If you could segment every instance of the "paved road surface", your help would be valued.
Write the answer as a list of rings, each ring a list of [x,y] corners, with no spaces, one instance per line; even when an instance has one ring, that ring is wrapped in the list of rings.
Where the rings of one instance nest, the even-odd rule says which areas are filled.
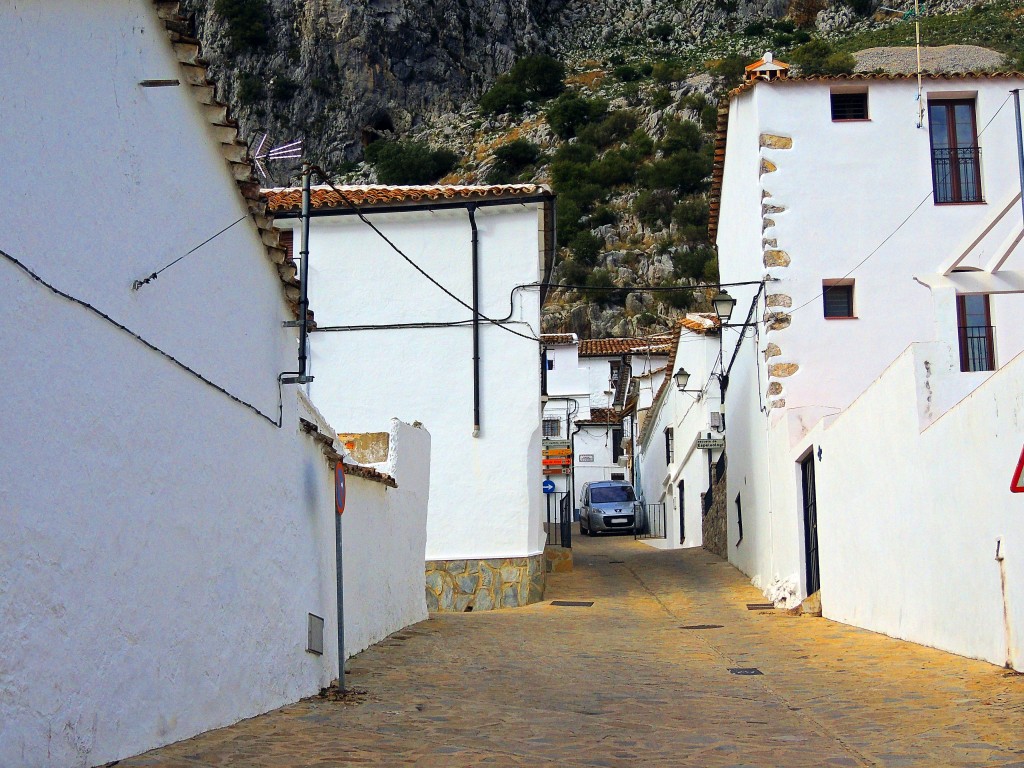
[[[575,539],[576,571],[551,577],[545,603],[520,609],[438,616],[404,631],[350,660],[349,685],[366,693],[344,702],[313,699],[122,762],[118,768],[231,766],[239,768],[289,768],[344,765],[503,766],[1024,766],[1024,675],[820,619],[747,609],[745,604],[764,600],[737,570],[703,551],[658,551],[628,538]],[[555,607],[550,600],[594,601],[593,607]],[[762,675],[732,675],[734,668],[756,668]]]

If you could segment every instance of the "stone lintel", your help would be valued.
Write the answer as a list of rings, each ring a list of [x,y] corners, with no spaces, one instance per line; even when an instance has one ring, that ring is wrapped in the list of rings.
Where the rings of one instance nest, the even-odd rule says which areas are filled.
[[[761,148],[784,149],[782,150],[791,149],[793,145],[792,137],[788,137],[765,133],[761,133],[759,142]]]

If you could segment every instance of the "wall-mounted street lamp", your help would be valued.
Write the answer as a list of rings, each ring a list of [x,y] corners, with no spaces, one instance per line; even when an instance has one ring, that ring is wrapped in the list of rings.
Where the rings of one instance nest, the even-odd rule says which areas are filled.
[[[689,390],[685,388],[690,378],[690,374],[684,368],[680,367],[674,375],[673,378],[678,390],[682,393],[696,393],[696,400],[700,400],[703,394],[703,390]]]
[[[737,301],[724,290],[717,294],[712,301],[716,314],[723,325],[727,324],[731,317],[734,308]]]

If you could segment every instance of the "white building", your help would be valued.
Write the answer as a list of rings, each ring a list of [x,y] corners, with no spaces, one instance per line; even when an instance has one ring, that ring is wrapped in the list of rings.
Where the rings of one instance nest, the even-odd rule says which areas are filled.
[[[824,615],[1003,664],[1011,635],[1019,639],[1024,622],[1006,606],[998,571],[1002,567],[1009,592],[1024,590],[1024,572],[1012,552],[1024,544],[1018,497],[965,490],[1006,486],[1007,454],[1024,432],[1015,416],[993,437],[995,394],[984,408],[985,392],[1004,392],[1024,344],[1019,187],[1013,106],[1007,91],[1024,84],[1021,74],[925,75],[919,101],[916,76],[884,75],[786,78],[783,65],[770,81],[753,79],[732,92],[720,113],[711,219],[723,283],[765,280],[764,284],[730,289],[738,301],[731,323],[751,322],[741,344],[726,344],[726,355],[736,354],[727,394],[729,558],[770,595],[791,603],[820,588]],[[993,560],[998,537],[1002,561]],[[892,399],[879,407],[878,392]]]
[[[718,320],[708,315],[691,313],[680,320],[673,334],[672,351],[665,366],[672,373],[663,380],[650,408],[643,416],[637,441],[636,472],[638,493],[650,510],[657,504],[665,507],[665,538],[654,540],[666,548],[702,546],[706,515],[705,500],[710,504],[714,468],[722,453],[725,427],[721,412],[721,393],[718,361],[721,350]],[[680,379],[676,379],[677,372],[685,372]]]
[[[0,51],[4,129],[0,137],[0,197],[7,225],[0,249],[0,354],[7,369],[0,429],[0,575],[0,765],[24,768],[100,765],[247,718],[316,693],[338,675],[335,487],[332,466],[343,450],[306,395],[280,380],[296,367],[297,331],[282,324],[296,318],[296,272],[270,223],[242,141],[215,92],[176,3],[131,0],[111,4],[41,0],[4,7],[0,35],[19,42]],[[429,434],[393,423],[390,455],[380,471],[350,467],[343,561],[352,582],[345,595],[349,653],[427,615],[422,585],[426,482],[417,476],[429,463]],[[372,549],[359,531],[364,519],[386,517],[394,538]],[[373,612],[385,592],[392,606]],[[206,240],[201,250],[165,267]]]
[[[543,592],[540,447],[541,443],[539,321],[542,283],[549,272],[553,250],[553,198],[545,188],[533,185],[464,187],[317,187],[313,190],[308,293],[319,325],[310,338],[310,395],[330,420],[354,431],[369,431],[388,417],[422,421],[431,434],[433,451],[426,547],[428,607],[432,610],[464,610],[520,605],[540,599]],[[267,193],[278,226],[292,233],[299,226],[301,190],[279,189]],[[293,250],[299,251],[300,233],[292,235]]]

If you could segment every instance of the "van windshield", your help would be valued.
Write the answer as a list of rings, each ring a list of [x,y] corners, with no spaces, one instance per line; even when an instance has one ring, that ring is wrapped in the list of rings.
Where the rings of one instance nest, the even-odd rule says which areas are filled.
[[[623,485],[624,486],[600,486],[591,488],[590,494],[592,503],[627,502],[635,501],[635,496],[631,487]]]

